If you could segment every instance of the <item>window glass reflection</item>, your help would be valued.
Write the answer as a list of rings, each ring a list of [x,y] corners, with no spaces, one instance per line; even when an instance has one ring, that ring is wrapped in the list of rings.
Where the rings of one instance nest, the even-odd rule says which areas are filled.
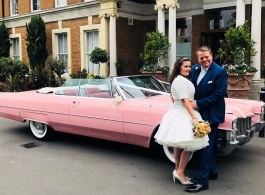
[[[227,29],[232,26],[235,26],[236,22],[236,9],[231,9],[229,10],[210,10],[209,13],[209,28],[210,30],[217,29]]]

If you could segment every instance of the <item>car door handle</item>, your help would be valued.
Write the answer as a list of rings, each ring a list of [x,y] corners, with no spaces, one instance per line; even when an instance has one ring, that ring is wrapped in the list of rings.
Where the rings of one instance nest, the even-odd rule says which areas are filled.
[[[81,103],[77,101],[73,101],[72,100],[73,104],[77,103]]]

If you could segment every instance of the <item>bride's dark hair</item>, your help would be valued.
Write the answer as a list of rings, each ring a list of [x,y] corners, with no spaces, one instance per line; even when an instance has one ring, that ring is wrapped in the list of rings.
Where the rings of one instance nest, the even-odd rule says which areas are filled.
[[[187,61],[191,61],[189,59],[184,57],[179,57],[181,58],[177,59],[174,65],[174,67],[172,71],[172,73],[170,79],[170,86],[175,78],[176,77],[180,74],[180,68],[183,63],[183,62]]]

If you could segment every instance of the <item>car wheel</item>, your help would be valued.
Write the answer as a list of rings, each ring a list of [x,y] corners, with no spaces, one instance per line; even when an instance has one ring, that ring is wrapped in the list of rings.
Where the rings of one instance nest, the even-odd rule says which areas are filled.
[[[175,163],[174,154],[174,148],[173,147],[169,147],[165,145],[163,145],[163,150],[166,156],[171,162]],[[192,160],[191,159],[193,155],[193,154],[192,152],[190,159],[188,160]]]
[[[29,123],[31,131],[35,137],[39,139],[46,140],[52,137],[53,133],[53,129],[48,126],[47,124],[35,121],[29,121]]]

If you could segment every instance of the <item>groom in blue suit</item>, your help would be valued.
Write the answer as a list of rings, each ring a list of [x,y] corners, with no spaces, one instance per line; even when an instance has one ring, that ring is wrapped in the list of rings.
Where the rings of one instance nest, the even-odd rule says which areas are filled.
[[[196,54],[197,54],[199,64],[193,65],[190,74],[190,81],[194,84],[195,88],[195,94],[194,99],[196,100],[191,100],[192,107],[200,112],[202,119],[210,122],[211,126],[211,132],[209,135],[209,146],[199,151],[200,153],[200,158],[198,168],[196,172],[196,183],[186,189],[185,191],[193,193],[209,189],[208,179],[212,179],[216,180],[218,178],[218,174],[214,166],[215,160],[213,148],[213,144],[217,133],[219,123],[223,123],[225,116],[225,102],[224,98],[226,93],[227,87],[227,72],[221,67],[213,61],[211,49],[207,46],[203,46],[197,50]]]

